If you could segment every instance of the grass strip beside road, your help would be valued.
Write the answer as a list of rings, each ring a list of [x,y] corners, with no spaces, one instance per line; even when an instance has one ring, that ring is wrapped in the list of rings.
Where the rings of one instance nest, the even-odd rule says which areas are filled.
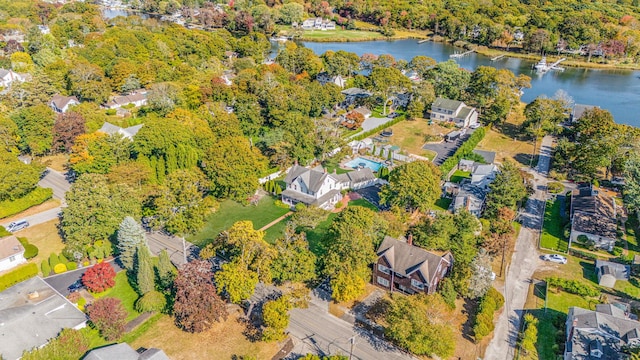
[[[541,236],[540,245],[541,248],[562,252],[568,252],[568,242],[564,239],[563,228],[563,223],[562,216],[560,212],[561,208],[559,201],[548,201],[545,209],[543,229]]]

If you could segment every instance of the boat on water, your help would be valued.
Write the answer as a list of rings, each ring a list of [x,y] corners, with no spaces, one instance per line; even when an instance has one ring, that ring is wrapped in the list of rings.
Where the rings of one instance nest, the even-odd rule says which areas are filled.
[[[277,42],[285,42],[289,40],[286,36],[281,36],[277,37],[273,37],[269,39],[272,41]]]
[[[543,56],[541,60],[536,64],[535,63],[534,68],[536,71],[545,72],[549,70],[548,64],[547,66],[546,56]]]

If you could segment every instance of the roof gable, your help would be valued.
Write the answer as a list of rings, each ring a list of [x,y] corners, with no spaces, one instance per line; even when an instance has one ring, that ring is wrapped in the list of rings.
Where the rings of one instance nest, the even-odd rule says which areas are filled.
[[[409,276],[415,273],[430,283],[435,275],[440,264],[443,260],[449,265],[449,260],[445,257],[439,256],[419,247],[407,243],[401,240],[396,239],[386,235],[384,239],[379,247],[377,253],[378,257],[384,257],[386,261],[390,264],[393,271],[404,276]]]

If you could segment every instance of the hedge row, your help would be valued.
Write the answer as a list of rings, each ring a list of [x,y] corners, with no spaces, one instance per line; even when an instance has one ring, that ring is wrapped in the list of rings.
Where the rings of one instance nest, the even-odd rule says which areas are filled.
[[[440,168],[442,172],[443,176],[445,176],[458,164],[460,160],[469,155],[473,153],[473,151],[477,145],[484,137],[486,133],[485,127],[481,127],[474,131],[471,135],[456,151],[453,155],[444,161]]]
[[[495,312],[503,306],[504,302],[504,296],[492,287],[481,300],[479,305],[478,312],[475,319],[473,329],[476,342],[480,342],[483,338],[491,333],[494,328],[493,320]]]
[[[38,269],[35,263],[30,263],[21,266],[10,272],[0,276],[0,292],[18,283],[28,279],[37,275]]]
[[[370,136],[385,129],[394,125],[404,120],[405,120],[406,115],[401,115],[390,121],[375,128],[365,132],[361,133],[356,136],[353,137],[352,140],[361,140]]]
[[[23,237],[17,237],[18,241],[22,244],[25,249],[24,255],[25,259],[29,259],[33,258],[37,256],[39,252],[39,249],[34,245],[29,243],[27,238]]]
[[[592,260],[594,261],[598,259],[597,255],[592,253],[586,252],[581,251],[574,248],[570,248],[569,250],[569,254],[586,260]]]
[[[563,289],[566,292],[584,297],[597,297],[600,293],[597,289],[589,285],[576,280],[573,280],[555,277],[550,277],[546,279],[548,286],[552,286]]]
[[[44,188],[38,187],[23,197],[12,201],[8,200],[0,202],[0,218],[4,218],[21,212],[33,206],[41,204],[51,198],[53,194],[53,190],[49,188]]]

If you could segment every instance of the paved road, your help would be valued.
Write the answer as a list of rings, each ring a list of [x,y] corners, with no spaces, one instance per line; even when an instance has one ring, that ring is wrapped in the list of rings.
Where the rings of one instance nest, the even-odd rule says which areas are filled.
[[[65,297],[69,294],[68,287],[75,282],[81,278],[84,273],[88,268],[88,267],[70,271],[61,274],[50,276],[43,280],[50,285]],[[108,261],[112,266],[116,272],[123,270],[114,259]]]
[[[154,232],[146,232],[146,238],[148,246],[152,254],[158,256],[162,250],[167,250],[171,261],[176,267],[178,267],[185,263],[185,259],[188,261],[196,258],[200,248],[185,240],[184,243],[182,238],[166,234],[166,233],[154,231]],[[186,251],[186,257],[185,254],[185,249]]]
[[[388,343],[372,336],[366,331],[355,327],[349,323],[328,313],[328,296],[320,290],[313,293],[308,309],[293,309],[290,313],[290,324],[288,328],[289,333],[294,339],[295,346],[292,355],[296,354],[303,355],[307,353],[312,353],[324,356],[341,354],[348,356],[351,351],[351,339],[355,339],[352,352],[352,359],[373,360],[415,360],[413,356],[403,353]]]
[[[55,208],[51,209],[29,216],[22,218],[27,220],[31,226],[32,226],[47,222],[54,219],[57,219],[62,209],[60,206]],[[6,228],[10,222],[5,222],[0,224]]]
[[[525,304],[532,275],[538,266],[542,263],[539,256],[537,243],[544,216],[544,204],[547,198],[546,189],[546,175],[549,170],[553,138],[548,136],[543,139],[540,151],[540,155],[537,167],[533,172],[535,193],[527,201],[524,212],[520,214],[522,225],[520,233],[516,241],[515,251],[508,269],[503,292],[505,296],[505,309],[500,316],[496,324],[494,335],[485,354],[486,360],[510,359],[514,357],[515,346],[523,309]]]
[[[65,196],[66,192],[70,190],[71,184],[67,179],[66,175],[50,168],[47,168],[48,172],[46,176],[39,181],[38,185],[44,188],[51,188],[53,191],[53,197],[62,201],[62,206],[65,206]]]

